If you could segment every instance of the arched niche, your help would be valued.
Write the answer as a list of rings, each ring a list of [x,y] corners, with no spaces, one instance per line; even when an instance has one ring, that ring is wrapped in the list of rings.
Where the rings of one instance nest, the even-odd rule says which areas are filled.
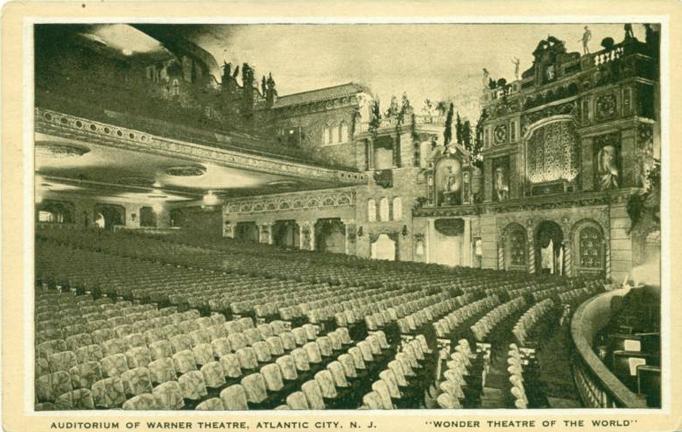
[[[244,241],[257,242],[259,241],[259,232],[257,224],[254,222],[237,222],[235,226],[235,239]]]
[[[501,245],[504,261],[503,268],[506,270],[521,270],[526,271],[528,264],[528,246],[526,229],[521,224],[515,223],[510,223],[504,228],[501,239]]]
[[[458,159],[451,157],[441,158],[435,165],[434,176],[434,200],[438,206],[449,205],[457,205],[462,204],[463,180],[462,176],[463,168],[462,162]]]
[[[122,226],[126,225],[126,211],[124,206],[112,204],[96,204],[94,210],[94,217],[93,219],[98,227],[110,230],[113,230],[115,226]]]
[[[56,223],[63,223],[67,224],[75,222],[75,208],[73,203],[67,201],[49,200],[44,200],[37,206],[36,213],[36,217],[39,222]]]
[[[536,273],[541,274],[563,274],[564,270],[564,247],[563,243],[565,238],[564,232],[559,224],[550,220],[545,220],[539,223],[535,231],[535,237],[534,241],[535,251],[535,259]]]
[[[589,219],[583,219],[575,224],[572,229],[573,262],[574,272],[576,276],[585,275],[605,275],[606,269],[606,260],[607,246],[603,228],[596,221]]]
[[[272,228],[273,244],[280,247],[289,248],[299,248],[300,242],[299,234],[300,230],[299,226],[295,220],[279,220],[274,223]]]
[[[327,219],[319,219],[315,225],[315,249],[323,252],[338,253],[345,253],[346,245],[346,236],[344,223],[338,218],[329,218]]]

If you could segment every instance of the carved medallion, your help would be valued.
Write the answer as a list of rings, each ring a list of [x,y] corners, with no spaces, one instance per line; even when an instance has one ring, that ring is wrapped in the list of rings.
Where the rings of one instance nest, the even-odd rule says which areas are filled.
[[[596,99],[596,115],[597,119],[601,120],[610,119],[616,116],[617,106],[616,96],[613,94],[608,94],[600,96]]]
[[[495,143],[498,144],[502,144],[506,142],[507,140],[507,125],[505,124],[499,124],[494,130]]]

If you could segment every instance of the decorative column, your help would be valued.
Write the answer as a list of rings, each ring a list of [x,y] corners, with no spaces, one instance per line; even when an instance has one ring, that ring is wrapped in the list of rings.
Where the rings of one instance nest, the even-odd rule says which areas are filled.
[[[504,248],[502,242],[498,242],[498,270],[503,270],[505,269],[504,264]]]
[[[297,221],[299,228],[299,232],[300,250],[314,250],[315,240],[315,231],[314,229],[315,225],[315,221]]]
[[[535,242],[533,226],[533,223],[530,219],[527,224],[528,253],[528,272],[532,274],[536,273],[535,256]]]
[[[564,247],[563,256],[564,260],[563,261],[563,270],[564,270],[563,274],[566,276],[573,276],[572,267],[572,250],[571,243],[570,239],[565,239],[563,242],[563,249]]]
[[[272,230],[272,223],[266,223],[258,225],[259,233],[259,243],[271,244],[273,243]]]
[[[465,248],[464,255],[463,265],[468,267],[472,267],[472,257],[473,253],[472,248],[473,250],[471,231],[471,219],[465,217],[464,222],[464,231],[463,235]]]
[[[425,241],[425,262],[430,264],[430,255],[431,239],[434,234],[435,230],[435,224],[434,219],[428,219],[426,236]]]
[[[604,242],[605,260],[605,279],[608,280],[611,278],[611,253],[610,242],[606,236],[605,237]]]
[[[341,219],[341,221],[344,225],[345,231],[345,254],[347,255],[351,254],[352,247],[354,243],[355,239],[355,226],[352,219]]]

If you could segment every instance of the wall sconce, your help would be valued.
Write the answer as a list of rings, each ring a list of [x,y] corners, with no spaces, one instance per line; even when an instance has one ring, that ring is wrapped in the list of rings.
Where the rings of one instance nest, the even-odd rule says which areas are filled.
[[[357,233],[357,237],[361,237],[365,234],[363,232],[363,228],[361,225],[358,229]]]
[[[132,213],[131,215],[131,219],[134,223],[136,220],[137,215],[134,213]]]
[[[403,225],[401,233],[403,237],[406,237],[408,234],[408,229],[406,225]]]

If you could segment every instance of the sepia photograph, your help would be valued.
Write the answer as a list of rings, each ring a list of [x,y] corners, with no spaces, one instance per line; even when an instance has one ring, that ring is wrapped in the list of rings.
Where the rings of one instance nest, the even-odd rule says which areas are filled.
[[[673,0],[542,3],[520,0],[480,2],[456,0],[298,2],[294,0],[180,2],[12,1],[2,6],[0,34],[1,154],[0,429],[12,432],[183,432],[413,432],[672,432],[682,429],[682,397],[675,359],[682,342],[681,274],[675,266],[679,244],[675,173],[682,169],[675,145],[680,139],[682,48],[682,3]]]
[[[661,23],[654,22],[585,23],[318,24],[40,23],[33,25],[34,255],[34,411],[89,410],[340,410],[662,408],[661,329]]]

